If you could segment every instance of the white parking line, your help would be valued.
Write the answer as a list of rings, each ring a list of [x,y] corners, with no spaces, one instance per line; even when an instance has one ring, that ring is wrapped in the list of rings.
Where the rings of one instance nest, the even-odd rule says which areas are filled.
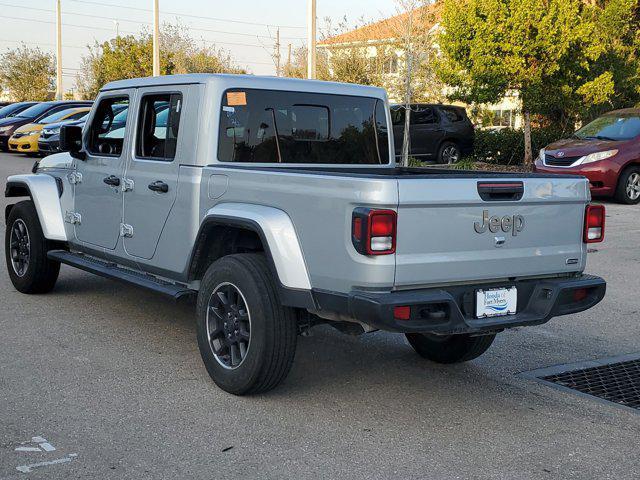
[[[42,462],[35,463],[16,467],[17,470],[22,473],[29,473],[33,471],[33,469],[52,465],[68,463],[74,460],[75,457],[77,457],[77,454],[69,454],[69,456],[58,459],[50,461]]]

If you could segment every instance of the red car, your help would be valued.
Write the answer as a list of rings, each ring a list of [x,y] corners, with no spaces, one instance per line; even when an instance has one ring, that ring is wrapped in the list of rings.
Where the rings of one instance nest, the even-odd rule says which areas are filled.
[[[640,109],[626,109],[610,112],[596,119],[576,132],[571,138],[560,140],[551,144],[541,151],[535,163],[535,170],[539,172],[577,174],[586,176],[590,182],[591,191],[594,196],[613,197],[621,203],[632,204],[640,203]]]

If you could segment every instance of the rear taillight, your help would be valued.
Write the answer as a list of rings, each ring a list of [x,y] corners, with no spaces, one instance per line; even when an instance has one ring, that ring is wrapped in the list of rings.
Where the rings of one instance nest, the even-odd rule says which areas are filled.
[[[396,243],[396,235],[397,215],[395,211],[391,210],[380,210],[364,208],[358,208],[354,210],[352,218],[352,241],[355,248],[358,252],[364,255],[387,255],[395,253]]]
[[[597,243],[603,241],[605,236],[605,207],[602,205],[588,205],[586,209],[585,218],[583,239],[585,243]]]

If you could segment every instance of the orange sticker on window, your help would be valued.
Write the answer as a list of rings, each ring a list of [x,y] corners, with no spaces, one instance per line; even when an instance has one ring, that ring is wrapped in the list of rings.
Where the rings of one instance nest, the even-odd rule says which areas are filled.
[[[227,100],[228,106],[243,106],[247,105],[246,92],[227,92]]]

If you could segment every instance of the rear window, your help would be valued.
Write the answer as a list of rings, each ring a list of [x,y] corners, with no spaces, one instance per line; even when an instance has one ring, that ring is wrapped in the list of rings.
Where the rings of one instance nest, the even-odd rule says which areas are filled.
[[[218,154],[219,161],[226,162],[309,164],[389,164],[389,155],[386,113],[384,102],[374,98],[295,92],[260,90],[244,90],[234,89],[225,92],[222,104]]]

